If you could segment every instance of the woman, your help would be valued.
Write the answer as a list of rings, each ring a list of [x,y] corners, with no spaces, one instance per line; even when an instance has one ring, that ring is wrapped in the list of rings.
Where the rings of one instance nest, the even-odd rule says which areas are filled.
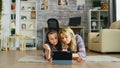
[[[65,51],[69,51],[73,52],[73,59],[79,61],[77,62],[82,62],[80,61],[85,60],[86,55],[85,46],[83,40],[81,36],[77,34],[75,35],[73,31],[70,27],[65,27],[63,28],[62,28],[60,32],[60,36],[62,44],[62,50]]]

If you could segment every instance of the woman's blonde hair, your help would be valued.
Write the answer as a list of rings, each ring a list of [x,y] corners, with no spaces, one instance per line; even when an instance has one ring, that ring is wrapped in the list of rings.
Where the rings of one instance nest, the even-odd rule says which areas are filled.
[[[60,31],[60,35],[62,33],[66,35],[69,33],[71,37],[70,47],[71,51],[76,52],[77,50],[76,40],[75,35],[73,31],[70,27],[63,27]],[[62,47],[65,48],[66,46],[66,45],[62,43]]]

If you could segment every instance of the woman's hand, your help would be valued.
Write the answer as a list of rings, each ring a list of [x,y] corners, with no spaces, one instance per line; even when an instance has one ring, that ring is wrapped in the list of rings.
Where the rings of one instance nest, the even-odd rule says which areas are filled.
[[[85,60],[85,59],[79,56],[78,53],[73,53],[72,55],[72,59],[78,61],[76,62],[80,62],[84,60]]]
[[[86,58],[79,57],[76,59],[78,63],[79,62],[86,60],[84,59]]]

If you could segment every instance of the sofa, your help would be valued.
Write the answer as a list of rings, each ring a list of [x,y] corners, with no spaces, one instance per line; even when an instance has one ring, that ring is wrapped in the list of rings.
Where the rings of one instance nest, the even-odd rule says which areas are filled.
[[[113,22],[108,29],[102,29],[98,32],[92,32],[88,33],[88,49],[93,51],[105,53],[108,52],[120,52],[120,19],[119,21]]]

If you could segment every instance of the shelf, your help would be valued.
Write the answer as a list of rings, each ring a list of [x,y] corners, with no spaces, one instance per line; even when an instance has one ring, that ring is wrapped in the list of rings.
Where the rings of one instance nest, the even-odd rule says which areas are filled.
[[[88,15],[89,19],[88,17],[89,27],[89,32],[99,31],[100,29],[106,26],[107,27],[106,23],[108,23],[108,10],[96,10],[90,9]],[[106,20],[107,20],[107,21],[106,22]],[[103,27],[103,25],[104,25],[104,26]]]
[[[37,29],[20,29],[23,31],[35,31]]]
[[[33,1],[21,1],[21,3],[36,3],[35,0]]]
[[[28,12],[35,11],[37,10],[21,10],[21,12]]]
[[[21,35],[29,36],[33,38],[34,38],[35,42],[35,44],[36,44],[37,40],[37,22],[36,18],[37,14],[36,16],[37,9],[36,11],[37,7],[36,9],[37,4],[36,6],[36,0],[31,0],[23,1],[21,0],[20,3],[20,31]],[[29,41],[28,41],[28,43],[33,43]],[[36,45],[32,47],[32,48],[35,47],[36,47]]]
[[[21,19],[21,21],[35,21],[37,19],[25,19],[27,18],[23,19],[25,18]]]

